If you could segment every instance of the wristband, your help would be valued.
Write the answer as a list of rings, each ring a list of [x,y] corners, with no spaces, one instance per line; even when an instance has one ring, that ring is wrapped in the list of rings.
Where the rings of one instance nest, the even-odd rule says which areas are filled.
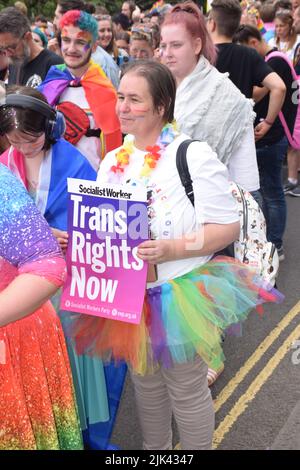
[[[264,119],[264,121],[267,125],[271,126],[275,123],[272,123],[266,119]]]

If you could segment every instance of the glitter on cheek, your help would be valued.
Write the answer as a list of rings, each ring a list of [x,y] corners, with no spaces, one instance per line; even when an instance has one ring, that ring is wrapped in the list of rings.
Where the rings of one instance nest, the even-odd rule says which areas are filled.
[[[91,43],[90,42],[88,43],[84,46],[84,52],[87,52],[91,47]]]

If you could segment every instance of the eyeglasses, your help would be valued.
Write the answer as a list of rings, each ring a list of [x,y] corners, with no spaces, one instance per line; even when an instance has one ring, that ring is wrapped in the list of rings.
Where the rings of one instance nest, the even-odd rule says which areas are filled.
[[[278,15],[283,15],[292,16],[292,11],[288,9],[279,9],[276,11],[275,18]]]
[[[10,45],[4,47],[0,47],[0,52],[1,54],[5,54],[7,52],[14,52],[18,46],[19,45],[19,41],[18,43]]]
[[[19,38],[17,43],[13,44],[11,44],[7,46],[0,47],[0,54],[4,54],[8,52],[12,52],[13,53],[17,48],[20,43],[21,39],[22,41],[26,33],[24,33],[22,37]]]
[[[97,21],[107,21],[107,20],[111,21],[111,19],[112,19],[110,15],[96,15],[94,16]]]

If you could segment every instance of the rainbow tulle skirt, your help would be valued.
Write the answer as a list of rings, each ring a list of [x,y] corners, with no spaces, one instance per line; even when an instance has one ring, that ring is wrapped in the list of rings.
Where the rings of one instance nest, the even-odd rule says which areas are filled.
[[[218,257],[203,266],[189,273],[146,291],[142,319],[139,325],[87,315],[79,315],[73,323],[70,334],[75,341],[77,352],[100,356],[104,359],[125,360],[137,374],[151,373],[160,365],[171,368],[174,363],[186,363],[199,354],[209,366],[215,370],[220,368],[224,360],[221,337],[222,332],[231,326],[243,321],[254,308],[266,302],[280,303],[283,299],[283,295],[275,289],[265,285],[252,269],[232,258]]]

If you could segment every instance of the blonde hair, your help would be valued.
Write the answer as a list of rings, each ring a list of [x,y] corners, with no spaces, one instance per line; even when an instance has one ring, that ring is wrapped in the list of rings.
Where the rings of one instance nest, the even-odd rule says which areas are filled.
[[[14,7],[18,9],[20,12],[26,16],[28,15],[28,9],[25,3],[21,1],[17,1],[14,3]]]
[[[293,18],[292,14],[290,10],[278,10],[275,16],[275,20],[278,19],[284,23],[285,25],[288,24],[290,28],[289,31],[289,39],[287,49],[288,50],[292,49],[297,39],[297,34],[293,25]],[[279,50],[280,48],[280,38],[276,35],[275,40],[276,38],[276,46]]]

